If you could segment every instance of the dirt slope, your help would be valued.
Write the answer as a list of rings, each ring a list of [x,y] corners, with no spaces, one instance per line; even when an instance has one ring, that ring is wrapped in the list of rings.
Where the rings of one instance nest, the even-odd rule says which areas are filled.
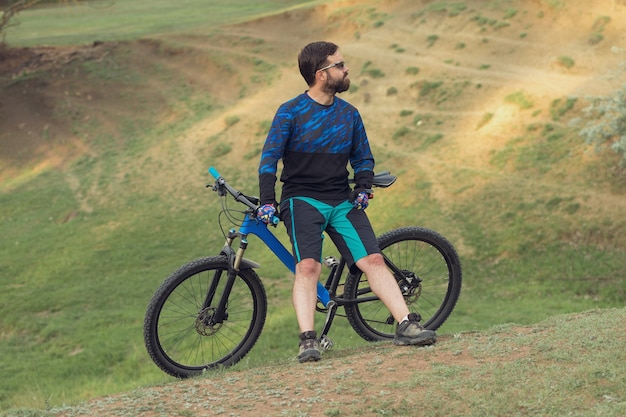
[[[389,344],[378,344],[359,349],[331,352],[320,362],[301,365],[294,360],[237,372],[217,373],[200,378],[139,389],[134,392],[93,400],[76,407],[52,410],[48,415],[61,416],[93,415],[102,416],[212,416],[217,415],[262,417],[269,416],[373,416],[389,415],[405,417],[447,415],[459,416],[510,415],[624,415],[623,382],[617,376],[624,366],[608,370],[605,360],[618,362],[624,355],[622,347],[626,337],[621,330],[625,316],[624,308],[558,316],[532,327],[504,326],[487,333],[475,334],[465,333],[443,338],[432,348],[395,347]],[[576,329],[591,327],[600,324],[593,338],[581,338]]]
[[[625,83],[626,42],[618,22],[623,21],[626,7],[610,0],[554,8],[552,1],[495,3],[486,7],[482,2],[453,3],[418,1],[335,2],[310,9],[301,9],[228,28],[209,38],[196,34],[118,45],[91,45],[79,48],[29,50],[4,52],[1,72],[3,88],[0,104],[0,141],[0,180],[15,177],[26,167],[36,170],[65,164],[90,150],[71,128],[74,122],[107,115],[112,135],[120,98],[103,86],[84,85],[80,77],[62,72],[67,62],[91,60],[100,63],[123,48],[132,51],[134,65],[155,61],[180,74],[191,87],[216,96],[224,108],[216,117],[199,122],[177,140],[184,148],[189,169],[202,170],[207,156],[195,151],[207,137],[218,134],[228,143],[236,144],[228,158],[240,158],[250,146],[258,146],[259,136],[249,134],[258,131],[260,122],[270,120],[277,105],[306,88],[297,71],[295,58],[303,43],[324,38],[339,43],[349,63],[354,89],[344,96],[361,110],[374,145],[402,154],[406,141],[389,139],[399,128],[408,129],[414,137],[442,135],[447,160],[473,169],[484,170],[489,156],[532,122],[550,121],[549,106],[554,99],[608,94]],[[268,71],[274,81],[247,85],[243,73],[218,67],[224,57],[237,66],[260,57],[276,65]],[[439,179],[445,161],[437,153],[423,152],[422,169]],[[505,101],[506,96],[521,91],[533,104],[532,110],[524,110]],[[15,82],[10,76],[34,70],[49,72],[53,76]],[[141,92],[159,108],[158,81]],[[244,120],[227,131],[223,120],[231,114]],[[410,170],[411,162],[393,161],[393,167]],[[80,112],[72,110],[69,101],[82,105]],[[176,46],[163,53],[165,41]],[[428,115],[422,121],[414,121],[418,114]],[[446,185],[438,188],[444,198]],[[489,114],[488,124],[481,121]]]

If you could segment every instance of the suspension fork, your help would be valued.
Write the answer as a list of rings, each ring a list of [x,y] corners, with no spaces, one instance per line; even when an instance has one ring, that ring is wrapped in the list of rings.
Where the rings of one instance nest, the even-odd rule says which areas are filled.
[[[216,270],[211,281],[204,301],[202,305],[202,309],[205,309],[211,306],[216,293],[219,282],[220,282],[223,271],[221,270]],[[234,253],[231,246],[234,240],[238,235],[235,229],[230,229],[227,237],[226,242],[222,250],[221,254],[226,256],[228,261],[229,269],[231,264],[232,265],[234,261]]]
[[[213,323],[222,323],[227,317],[226,311],[227,309],[228,298],[233,287],[236,278],[240,270],[241,266],[248,243],[247,234],[239,234],[232,228],[228,235],[226,243],[222,251],[227,257],[228,271],[225,286],[220,299],[213,316]],[[222,270],[216,271],[207,294],[204,304],[204,308],[210,306],[216,293],[218,284],[221,279]],[[240,242],[238,250],[234,252],[231,245],[237,236],[240,236]]]

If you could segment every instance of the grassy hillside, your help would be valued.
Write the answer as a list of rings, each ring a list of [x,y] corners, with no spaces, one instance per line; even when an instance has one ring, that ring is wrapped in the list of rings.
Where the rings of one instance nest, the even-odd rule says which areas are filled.
[[[339,43],[350,68],[352,87],[344,96],[361,110],[377,159],[377,169],[399,174],[397,185],[378,192],[369,212],[378,231],[408,224],[428,226],[447,236],[461,252],[465,282],[460,303],[440,332],[444,337],[434,352],[463,350],[463,335],[507,323],[530,325],[560,314],[623,306],[626,288],[626,181],[618,153],[593,151],[570,122],[597,96],[607,96],[625,84],[626,45],[618,24],[626,8],[605,0],[589,5],[555,1],[521,2],[368,1],[362,2],[325,2],[218,28],[213,24],[176,30],[151,31],[94,44],[92,34],[70,46],[4,50],[0,73],[0,210],[0,275],[0,363],[4,371],[0,386],[0,410],[16,407],[46,408],[169,381],[150,361],[143,346],[141,328],[147,302],[162,280],[183,262],[215,252],[223,240],[217,226],[218,198],[203,187],[210,180],[205,168],[213,164],[242,190],[256,194],[256,167],[264,136],[277,105],[306,89],[294,63],[298,50],[307,42],[322,37]],[[294,355],[297,329],[289,298],[291,277],[252,241],[249,256],[264,265],[259,271],[270,295],[270,315],[261,340],[237,370],[284,362]],[[341,319],[330,333],[338,350],[332,360],[355,361],[367,346]],[[625,385],[614,373],[611,386],[605,395],[612,397]],[[584,329],[594,337],[599,328],[588,323]],[[29,13],[20,16],[28,27]],[[39,43],[25,40],[15,46]]]
[[[259,416],[374,416],[387,415],[410,417],[417,415],[490,416],[529,415],[554,416],[622,416],[626,411],[626,402],[623,395],[625,363],[623,323],[626,318],[626,309],[597,310],[551,318],[530,326],[500,325],[479,333],[468,332],[445,336],[436,347],[403,349],[386,344],[372,344],[362,347],[330,352],[322,362],[300,365],[293,359],[283,359],[245,370],[219,372],[208,377],[142,388],[118,395],[99,398],[71,407],[58,407],[25,415],[45,417],[87,415],[110,416],[128,415]],[[294,367],[298,368],[297,376],[293,377]]]
[[[267,0],[260,2],[252,2],[247,0],[215,1],[208,3],[195,0],[185,0],[174,2],[163,0],[153,0],[149,2],[138,0],[127,0],[123,2],[116,2],[112,0],[52,1],[43,2],[13,18],[6,34],[6,42],[12,45],[27,46],[56,45],[73,45],[98,41],[109,41],[130,40],[149,35],[188,32],[210,28],[217,31],[220,26],[246,20],[285,9],[305,3],[314,4],[316,1],[300,0]]]

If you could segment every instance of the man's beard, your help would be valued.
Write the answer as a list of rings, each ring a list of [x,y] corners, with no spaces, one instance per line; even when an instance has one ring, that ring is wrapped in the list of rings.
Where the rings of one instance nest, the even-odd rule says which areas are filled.
[[[333,94],[341,93],[348,90],[350,86],[350,80],[347,75],[340,79],[329,78],[327,82],[325,87],[325,91],[329,93],[335,95]]]

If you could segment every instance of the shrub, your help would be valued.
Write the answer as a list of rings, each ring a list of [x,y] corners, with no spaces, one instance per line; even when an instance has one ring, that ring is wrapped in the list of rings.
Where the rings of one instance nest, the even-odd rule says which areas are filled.
[[[551,114],[554,121],[558,121],[564,114],[571,110],[577,101],[577,97],[570,97],[564,100],[559,98],[552,101],[550,109]]]
[[[219,143],[212,149],[211,153],[213,157],[217,158],[225,155],[231,152],[232,148],[229,144],[222,142],[223,143]]]
[[[515,9],[508,9],[505,14],[503,18],[506,19],[510,19],[517,15],[517,12],[519,12]]]
[[[598,32],[595,32],[591,34],[588,40],[588,43],[591,45],[596,45],[600,43],[604,38],[603,34],[602,34]]]
[[[595,21],[592,27],[593,30],[597,32],[603,32],[607,24],[611,21],[611,17],[609,16],[599,16]]]
[[[572,68],[575,64],[575,62],[571,57],[567,56],[560,56],[558,59],[558,64],[568,69]]]
[[[420,71],[418,67],[410,66],[412,67],[408,67],[405,71],[406,74],[411,75],[417,75],[419,72]]]
[[[626,167],[626,84],[622,89],[618,91],[612,96],[595,98],[589,106],[583,110],[584,117],[588,120],[585,127],[578,133],[585,139],[586,143],[595,145],[598,149],[608,145],[614,151],[623,154],[622,165]]]
[[[428,36],[427,40],[428,44],[428,47],[432,47],[434,44],[439,38],[439,36],[435,34]]]
[[[392,139],[396,140],[400,138],[405,136],[410,133],[410,129],[409,128],[405,126],[401,126],[401,127],[397,129],[394,133],[392,137]]]
[[[467,7],[463,2],[450,3],[446,2],[434,2],[419,12],[411,15],[414,19],[424,16],[427,12],[441,13],[448,13],[448,17],[454,17],[458,16],[461,12],[465,11]]]
[[[419,96],[422,97],[429,95],[431,92],[439,88],[443,83],[442,81],[424,81],[420,83],[419,90]]]
[[[369,69],[366,74],[372,77],[373,78],[381,78],[385,76],[385,75],[380,69],[376,69],[372,68],[373,69]]]
[[[364,75],[368,75],[373,78],[381,78],[385,76],[385,75],[380,69],[374,68],[371,67],[372,63],[371,61],[367,61],[363,66],[360,72]]]
[[[505,102],[517,105],[521,109],[528,109],[533,107],[533,102],[528,98],[526,96],[523,91],[516,91],[518,92],[512,93],[505,97]]]
[[[235,115],[230,115],[225,118],[225,122],[228,128],[238,123],[240,120],[239,116]]]
[[[488,112],[484,114],[483,115],[478,123],[476,127],[476,129],[479,129],[489,123],[493,117],[493,113],[489,112]]]
[[[439,133],[429,135],[424,141],[421,146],[422,150],[428,147],[437,142],[443,138],[443,134]]]

